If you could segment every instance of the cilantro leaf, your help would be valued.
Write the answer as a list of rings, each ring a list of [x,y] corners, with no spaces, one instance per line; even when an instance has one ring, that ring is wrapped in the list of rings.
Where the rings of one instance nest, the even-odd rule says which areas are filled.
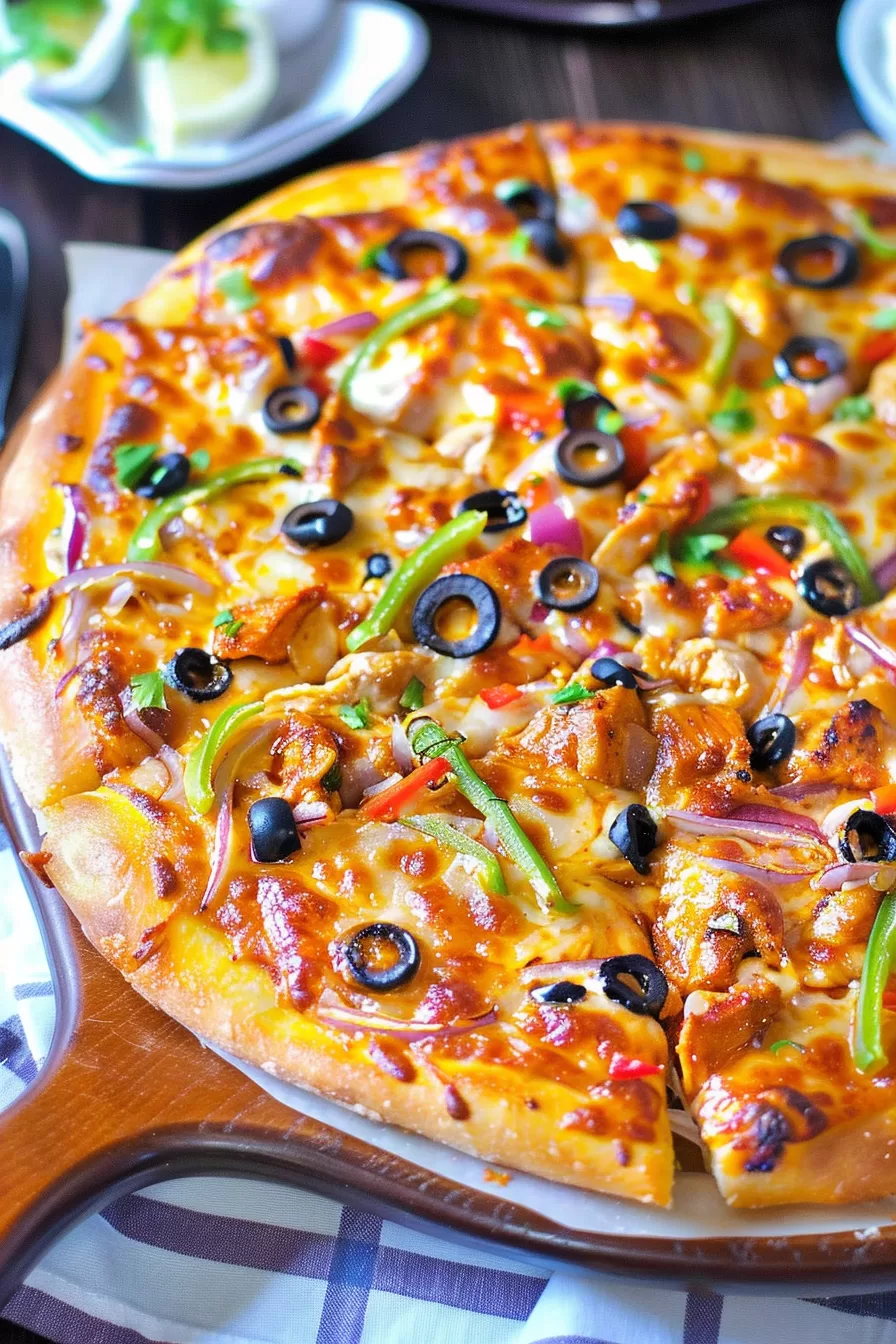
[[[832,416],[833,420],[838,422],[847,421],[854,421],[863,423],[871,419],[874,414],[874,405],[868,397],[859,395],[845,398],[835,407]]]
[[[253,287],[245,270],[241,268],[237,268],[220,276],[216,283],[216,289],[229,300],[230,304],[239,312],[244,312],[254,307],[259,301],[259,296]]]
[[[151,708],[166,709],[165,688],[162,673],[157,670],[151,672],[136,674],[130,678],[131,704],[134,709],[139,710]]]
[[[700,151],[693,149],[689,149],[683,152],[682,159],[685,168],[692,172],[701,172],[706,166],[706,161],[704,156]]]
[[[551,700],[552,704],[572,704],[593,698],[596,693],[578,682],[573,682],[552,695]]]
[[[338,708],[338,715],[346,725],[353,729],[367,729],[370,725],[370,702],[365,696],[355,705],[343,705]]]
[[[120,446],[114,450],[115,474],[116,484],[122,489],[134,490],[146,477],[153,459],[160,446],[156,443],[133,444],[129,443]]]
[[[625,418],[619,411],[606,408],[599,412],[597,419],[597,427],[601,432],[616,436],[625,425]]]
[[[339,789],[342,781],[342,769],[337,761],[322,777],[320,781],[322,787],[329,792],[333,792]]]
[[[204,472],[209,468],[211,461],[210,453],[205,449],[198,449],[189,455],[190,464],[193,469],[199,472]]]
[[[358,262],[358,268],[361,270],[374,269],[377,265],[379,256],[383,249],[383,245],[380,241],[369,245],[362,253]]]
[[[708,417],[710,425],[714,428],[726,433],[738,434],[748,432],[755,428],[756,423],[755,416],[748,404],[749,399],[745,389],[733,385],[728,390],[719,410]]]
[[[405,688],[399,699],[399,705],[409,711],[419,710],[423,706],[425,694],[425,686],[420,679],[414,676]]]
[[[234,617],[232,611],[228,609],[218,613],[213,621],[214,628],[221,628],[224,635],[229,638],[233,638],[245,624],[244,620]]]
[[[581,400],[598,394],[598,389],[594,383],[575,378],[565,378],[558,382],[555,390],[558,397],[564,405],[570,400]]]

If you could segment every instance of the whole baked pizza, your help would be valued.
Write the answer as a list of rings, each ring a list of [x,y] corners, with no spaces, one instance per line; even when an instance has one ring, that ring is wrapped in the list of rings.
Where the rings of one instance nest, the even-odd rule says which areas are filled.
[[[0,726],[16,777],[46,836],[30,865],[61,891],[93,943],[143,995],[209,1041],[262,1068],[362,1111],[496,1162],[593,1190],[667,1205],[674,1185],[673,1131],[698,1142],[726,1200],[739,1206],[844,1201],[896,1193],[896,710],[896,173],[800,144],[653,127],[561,124],[513,128],[300,178],[190,246],[124,311],[87,326],[76,360],[47,388],[22,431],[2,488]]]

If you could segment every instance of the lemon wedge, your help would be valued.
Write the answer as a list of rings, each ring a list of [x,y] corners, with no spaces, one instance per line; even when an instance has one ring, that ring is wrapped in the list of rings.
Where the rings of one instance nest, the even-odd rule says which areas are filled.
[[[270,102],[278,83],[277,48],[267,19],[250,9],[234,10],[232,23],[246,34],[246,43],[237,50],[209,51],[198,37],[191,37],[174,56],[155,53],[136,57],[136,76],[145,136],[157,157],[170,158],[191,144],[226,141],[246,130]]]

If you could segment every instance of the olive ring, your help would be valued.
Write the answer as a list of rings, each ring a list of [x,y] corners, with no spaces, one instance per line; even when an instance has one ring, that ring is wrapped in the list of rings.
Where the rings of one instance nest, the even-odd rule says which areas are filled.
[[[598,980],[603,991],[608,998],[636,1014],[658,1018],[664,1005],[668,992],[668,983],[662,971],[646,957],[638,954],[614,956],[603,961],[598,972]],[[638,985],[637,989],[619,977],[630,976]]]
[[[321,410],[320,397],[308,386],[293,384],[278,386],[267,398],[262,409],[262,420],[270,432],[280,435],[304,433],[312,428],[319,418]]]
[[[500,602],[494,590],[484,581],[469,574],[449,574],[434,580],[418,597],[412,615],[413,634],[416,641],[440,654],[455,658],[471,657],[490,646],[497,636],[501,621]],[[443,607],[456,598],[472,605],[476,618],[475,627],[463,638],[455,640],[444,637],[437,628],[437,619]]]
[[[575,556],[561,556],[551,560],[539,573],[536,583],[538,598],[549,609],[571,612],[582,610],[592,602],[598,594],[600,583],[599,573],[591,563]]]
[[[833,234],[822,234],[809,237],[793,239],[781,248],[772,272],[777,280],[798,287],[817,290],[833,289],[850,284],[857,278],[860,266],[859,251],[849,239]],[[800,269],[801,261],[824,252],[831,256],[832,266],[829,274],[818,278],[808,275]]]
[[[569,484],[590,488],[598,488],[613,482],[623,474],[626,465],[625,448],[618,437],[595,428],[569,430],[558,442],[555,449],[555,462],[557,473]],[[589,468],[581,465],[576,461],[578,454],[591,449],[598,457],[597,464]]]
[[[419,969],[421,960],[418,944],[409,931],[391,923],[378,922],[366,926],[357,931],[343,947],[345,959],[353,976],[364,988],[377,992],[383,992],[401,987],[412,979]],[[373,941],[389,942],[397,955],[393,965],[375,969],[371,968],[366,955],[367,945]]]
[[[466,250],[459,240],[443,233],[428,230],[408,229],[399,233],[377,253],[375,265],[381,273],[394,280],[403,280],[411,277],[404,263],[405,254],[414,250],[423,249],[439,251],[444,261],[445,273],[449,281],[456,282],[462,278],[468,268],[468,256]]]
[[[285,517],[281,525],[281,531],[293,543],[306,548],[315,548],[332,545],[343,539],[350,531],[354,522],[353,511],[342,502],[331,498],[321,500],[305,502],[294,507]]]

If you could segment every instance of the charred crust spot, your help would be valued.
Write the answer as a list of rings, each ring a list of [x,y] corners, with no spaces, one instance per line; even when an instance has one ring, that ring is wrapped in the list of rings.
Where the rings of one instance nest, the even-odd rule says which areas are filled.
[[[809,1142],[827,1127],[827,1117],[810,1099],[796,1089],[786,1086],[780,1086],[763,1091],[750,1109],[750,1122],[747,1134],[734,1145],[739,1148],[751,1148],[751,1153],[744,1165],[746,1172],[765,1173],[773,1170],[783,1154],[786,1143]]]
[[[750,1142],[753,1149],[752,1155],[744,1164],[744,1170],[753,1173],[767,1173],[773,1171],[783,1153],[785,1145],[792,1137],[790,1126],[783,1113],[771,1105],[766,1104],[758,1106],[751,1127]]]
[[[152,858],[150,864],[151,877],[156,895],[161,899],[169,899],[176,895],[180,882],[178,875],[173,863],[165,856],[157,855]]]

